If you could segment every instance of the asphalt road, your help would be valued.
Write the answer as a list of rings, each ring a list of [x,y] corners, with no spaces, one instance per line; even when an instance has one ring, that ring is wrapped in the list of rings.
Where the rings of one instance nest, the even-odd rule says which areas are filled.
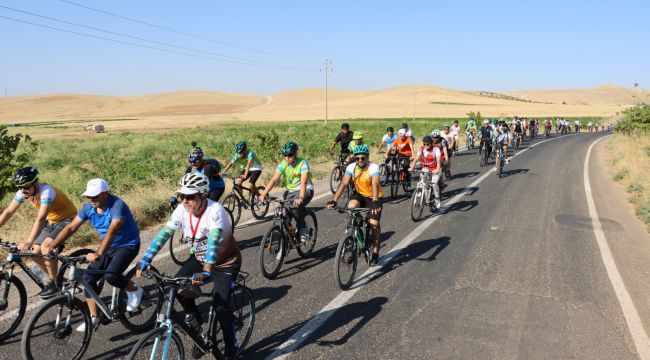
[[[321,323],[300,340],[301,345],[288,355],[296,359],[365,358],[394,359],[408,358],[481,359],[636,359],[636,350],[612,286],[609,281],[591,228],[583,221],[590,216],[586,204],[582,168],[588,146],[602,134],[570,135],[544,142],[518,154],[505,168],[505,177],[499,178],[492,173],[482,178],[493,166],[480,168],[476,149],[454,158],[453,178],[443,193],[443,204],[452,201],[442,212],[414,224],[409,218],[409,198],[405,196],[385,203],[382,221],[382,266],[349,298],[328,312]],[[334,283],[333,258],[337,244],[344,231],[344,215],[323,208],[330,195],[311,202],[319,221],[318,244],[311,258],[301,259],[294,250],[289,256],[276,280],[267,280],[258,271],[258,244],[270,223],[264,222],[237,229],[236,236],[243,251],[243,270],[251,273],[246,284],[255,291],[257,313],[254,334],[244,355],[248,359],[268,358],[282,344],[289,340],[334,299],[341,299],[341,292]],[[85,359],[113,359],[123,357],[138,339],[117,323],[99,328],[93,337]],[[20,359],[20,331],[0,346],[0,359]],[[154,264],[162,271],[173,274],[177,268],[168,258]],[[412,239],[402,252],[391,250],[404,239]],[[417,236],[410,235],[417,226],[425,226]],[[361,264],[357,278],[368,268]]]

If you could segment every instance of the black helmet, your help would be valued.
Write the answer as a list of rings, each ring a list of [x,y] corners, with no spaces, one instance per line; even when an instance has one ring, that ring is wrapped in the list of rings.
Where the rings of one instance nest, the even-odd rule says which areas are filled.
[[[349,124],[347,123],[342,123],[341,128],[342,129],[348,129],[349,131]]]
[[[387,131],[394,132],[394,128],[392,127],[387,127],[386,131],[389,132]]]
[[[38,180],[38,170],[33,167],[25,167],[16,171],[14,178],[14,182],[16,187],[20,188],[33,183]]]

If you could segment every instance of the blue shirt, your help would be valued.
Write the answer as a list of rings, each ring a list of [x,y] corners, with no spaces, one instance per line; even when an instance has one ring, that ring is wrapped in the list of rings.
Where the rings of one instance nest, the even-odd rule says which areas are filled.
[[[114,195],[109,195],[106,206],[102,215],[97,214],[96,210],[88,203],[84,204],[77,216],[83,222],[89,220],[92,227],[95,228],[103,241],[106,234],[113,219],[125,219],[125,221],[117,232],[111,244],[110,248],[133,246],[138,246],[140,243],[139,230],[136,222],[129,208],[123,200]]]

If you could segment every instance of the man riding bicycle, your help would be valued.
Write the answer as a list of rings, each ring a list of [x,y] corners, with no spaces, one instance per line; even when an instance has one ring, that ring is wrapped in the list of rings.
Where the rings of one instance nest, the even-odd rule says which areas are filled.
[[[263,166],[252,149],[248,149],[246,141],[239,141],[234,148],[234,154],[230,163],[227,164],[223,172],[226,173],[235,165],[239,164],[240,176],[235,181],[236,185],[241,185],[243,181],[249,180],[251,187],[251,192],[256,198],[258,194],[256,183],[262,172]]]
[[[46,254],[45,249],[53,242],[56,237],[72,220],[77,213],[77,209],[65,194],[57,188],[45,183],[38,183],[38,170],[32,166],[18,169],[13,179],[18,190],[9,206],[0,215],[0,228],[4,225],[15,213],[22,204],[27,200],[38,209],[36,217],[26,241],[18,245],[20,251],[31,251],[35,254]],[[39,294],[44,300],[56,295],[55,277],[57,272],[58,262],[45,257],[34,257],[33,262],[46,273],[50,281]]]
[[[297,143],[290,140],[282,147],[281,153],[284,158],[278,165],[274,174],[265,187],[265,189],[259,196],[259,200],[263,201],[274,186],[281,177],[286,190],[283,195],[283,199],[290,200],[293,206],[292,212],[297,221],[297,225],[301,230],[301,240],[306,242],[309,238],[309,230],[304,219],[305,213],[305,206],[309,203],[313,196],[314,191],[309,164],[307,160],[300,158],[297,154],[299,147]]]
[[[184,173],[192,173],[192,172],[206,175],[210,181],[209,186],[208,197],[213,201],[219,201],[220,198],[225,190],[225,183],[220,173],[221,171],[221,163],[215,159],[206,159],[201,148],[197,146],[193,142],[193,148],[190,152],[187,157],[189,165]]]
[[[208,178],[204,174],[188,173],[179,182],[180,187],[176,192],[183,205],[176,208],[165,226],[161,229],[138,264],[136,276],[140,277],[142,271],[148,268],[156,255],[177,230],[183,227],[183,235],[191,244],[194,253],[175,275],[177,277],[192,277],[192,285],[178,292],[177,297],[185,312],[185,321],[198,334],[201,330],[201,315],[195,300],[201,294],[200,285],[210,282],[214,284],[212,295],[212,304],[218,320],[223,330],[226,358],[233,359],[236,353],[232,311],[229,305],[231,293],[231,283],[235,280],[241,266],[242,259],[239,247],[233,236],[230,218],[223,206],[207,197],[209,186]]]
[[[439,145],[442,138],[438,135],[435,139],[429,135],[423,136],[423,145],[419,150],[415,157],[414,157],[408,170],[409,172],[413,171],[418,161],[420,161],[422,169],[428,169],[431,174],[431,183],[435,199],[434,199],[436,208],[440,209],[440,191],[439,186],[440,176],[440,172],[442,168],[442,159],[440,147]]]
[[[390,155],[390,150],[395,149],[398,157],[398,161],[401,165],[403,170],[407,173],[408,179],[406,180],[410,179],[410,174],[406,170],[408,169],[408,165],[412,156],[413,147],[413,143],[411,137],[407,135],[406,131],[403,128],[398,131],[398,137],[393,143],[386,155],[386,159]],[[400,179],[401,181],[405,179]]]
[[[349,146],[352,141],[352,132],[350,132],[348,123],[343,123],[341,126],[341,131],[337,135],[334,140],[331,144],[328,153],[331,157],[333,150],[337,143],[340,143],[341,148],[340,152],[345,155],[346,159],[350,152],[349,150]]]
[[[347,208],[355,208],[360,207],[373,209],[369,216],[373,240],[373,250],[369,264],[372,266],[378,264],[381,231],[380,227],[383,193],[380,182],[379,166],[369,160],[369,150],[368,145],[364,144],[356,147],[353,153],[356,162],[347,166],[345,175],[331,201],[327,203],[329,209],[335,207],[337,201],[342,195],[352,178],[355,189],[347,205]]]

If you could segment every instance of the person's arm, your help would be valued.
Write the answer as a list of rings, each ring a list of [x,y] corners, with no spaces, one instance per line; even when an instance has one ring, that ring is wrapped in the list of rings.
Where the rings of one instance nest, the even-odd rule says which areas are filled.
[[[21,251],[28,251],[32,246],[35,240],[39,234],[46,224],[47,220],[47,215],[51,207],[50,203],[45,204],[41,203],[39,207],[38,213],[29,235],[26,241],[18,246]]]
[[[22,203],[17,201],[14,199],[4,211],[0,215],[0,227],[1,227],[14,215],[17,210],[22,204]]]
[[[57,248],[62,244],[70,237],[74,234],[85,221],[85,219],[81,219],[78,215],[61,231],[50,245],[43,244],[44,249],[46,254]]]

